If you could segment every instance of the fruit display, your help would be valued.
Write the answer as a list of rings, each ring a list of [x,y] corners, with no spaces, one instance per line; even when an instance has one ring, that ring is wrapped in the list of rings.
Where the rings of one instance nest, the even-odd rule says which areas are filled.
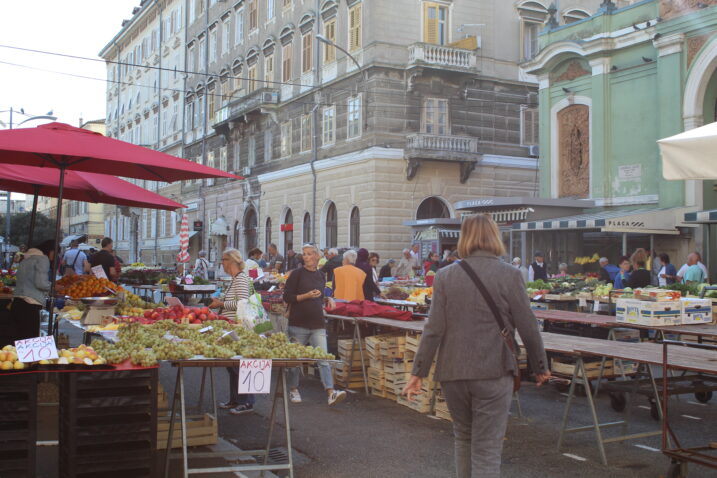
[[[42,360],[38,362],[41,365],[67,365],[71,364],[91,366],[96,365],[103,365],[107,363],[106,359],[102,357],[93,348],[83,344],[77,347],[68,349],[62,349],[58,351],[58,359],[46,360]]]
[[[432,287],[427,288],[418,288],[409,294],[407,300],[414,302],[421,305],[426,305],[426,297],[432,297]]]
[[[178,324],[184,323],[193,324],[201,324],[207,321],[213,321],[218,320],[230,322],[228,318],[217,314],[213,312],[207,307],[189,307],[178,305],[170,307],[158,307],[153,309],[145,310],[139,315],[131,315],[127,317],[122,317],[121,320],[125,322],[137,322],[145,325],[152,324],[159,321],[168,320]]]
[[[147,302],[135,294],[127,291],[125,294],[125,298],[118,303],[115,307],[115,314],[123,316],[143,316],[146,309],[154,309],[162,306],[159,304]]]
[[[6,287],[14,287],[16,284],[16,280],[15,271],[9,270],[0,275],[0,284]]]
[[[15,347],[11,345],[5,345],[0,352],[0,370],[6,371],[13,370],[21,370],[25,369],[27,364],[19,361],[17,355]]]
[[[598,262],[600,258],[600,256],[597,252],[590,256],[576,257],[574,261],[575,264],[583,265],[588,264],[590,264]]]
[[[384,292],[382,292],[381,297],[385,299],[394,300],[407,300],[410,294],[398,287],[390,287]]]
[[[121,287],[105,278],[100,279],[91,275],[77,275],[73,276],[64,276],[57,284],[58,293],[66,295],[74,299],[78,299],[86,297],[106,296],[111,291],[118,291],[123,290]]]
[[[279,359],[317,359],[332,360],[334,356],[314,347],[290,343],[288,337],[282,333],[264,337],[245,329],[238,325],[222,321],[211,321],[204,323],[212,329],[201,332],[197,329],[175,323],[169,320],[163,320],[151,325],[144,326],[137,323],[132,323],[120,328],[118,334],[118,342],[113,344],[99,340],[92,341],[92,347],[110,363],[119,363],[129,359],[136,365],[151,366],[162,360],[172,360],[187,359],[199,355],[205,358],[221,358],[226,359],[238,356],[250,358]]]
[[[609,284],[601,284],[595,287],[593,291],[593,295],[597,297],[605,297],[609,295],[613,288],[613,284],[611,283],[607,283]]]

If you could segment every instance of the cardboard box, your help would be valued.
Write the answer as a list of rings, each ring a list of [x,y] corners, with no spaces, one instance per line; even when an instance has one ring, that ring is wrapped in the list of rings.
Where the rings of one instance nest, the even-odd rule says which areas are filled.
[[[649,326],[663,326],[678,325],[682,324],[682,303],[678,301],[658,302],[638,301],[640,311],[638,324]]]
[[[682,310],[682,324],[700,324],[711,323],[713,318],[712,311],[712,303],[711,299],[692,298],[681,298]]]
[[[621,298],[616,300],[616,321],[618,322],[638,324],[640,315],[640,307],[641,301],[634,299]]]

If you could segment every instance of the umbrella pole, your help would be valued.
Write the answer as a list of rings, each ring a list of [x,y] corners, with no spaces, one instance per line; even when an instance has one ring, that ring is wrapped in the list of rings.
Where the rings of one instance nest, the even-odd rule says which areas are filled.
[[[48,335],[53,335],[53,314],[55,302],[56,279],[59,260],[60,238],[61,231],[62,209],[63,194],[65,170],[66,166],[63,162],[60,166],[60,172],[58,190],[58,196],[56,220],[55,231],[55,252],[51,266],[51,284],[48,308],[49,315],[48,324]]]
[[[34,188],[35,192],[34,191],[33,205],[31,215],[29,231],[27,245],[28,249],[31,245],[33,240],[34,230],[36,223],[36,219],[38,202],[38,198],[39,186],[35,184]]]

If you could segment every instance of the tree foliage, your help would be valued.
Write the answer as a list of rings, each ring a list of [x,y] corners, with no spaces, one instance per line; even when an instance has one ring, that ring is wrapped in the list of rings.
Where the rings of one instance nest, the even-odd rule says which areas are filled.
[[[37,213],[35,227],[33,237],[32,244],[27,244],[31,218],[31,212],[11,214],[11,219],[10,244],[18,246],[24,244],[30,246],[38,244],[49,239],[54,239],[55,235],[55,220],[52,219],[40,213]],[[5,234],[5,214],[0,215],[0,227]]]

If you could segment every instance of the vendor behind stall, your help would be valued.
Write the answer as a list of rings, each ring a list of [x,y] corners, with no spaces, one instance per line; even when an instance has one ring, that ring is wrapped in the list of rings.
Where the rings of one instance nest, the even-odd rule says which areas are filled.
[[[603,281],[607,283],[614,283],[616,275],[620,272],[620,268],[614,265],[609,263],[609,261],[605,256],[599,259],[600,270],[599,275],[599,280]]]
[[[547,265],[544,260],[544,256],[542,252],[536,251],[534,255],[535,260],[530,265],[528,271],[528,279],[530,282],[538,280],[547,280],[548,276]]]
[[[9,318],[8,336],[10,344],[15,341],[39,336],[40,313],[51,285],[50,276],[50,265],[55,253],[55,242],[50,240],[30,249],[24,254],[24,260],[19,264],[16,276],[16,285],[13,296]]]

